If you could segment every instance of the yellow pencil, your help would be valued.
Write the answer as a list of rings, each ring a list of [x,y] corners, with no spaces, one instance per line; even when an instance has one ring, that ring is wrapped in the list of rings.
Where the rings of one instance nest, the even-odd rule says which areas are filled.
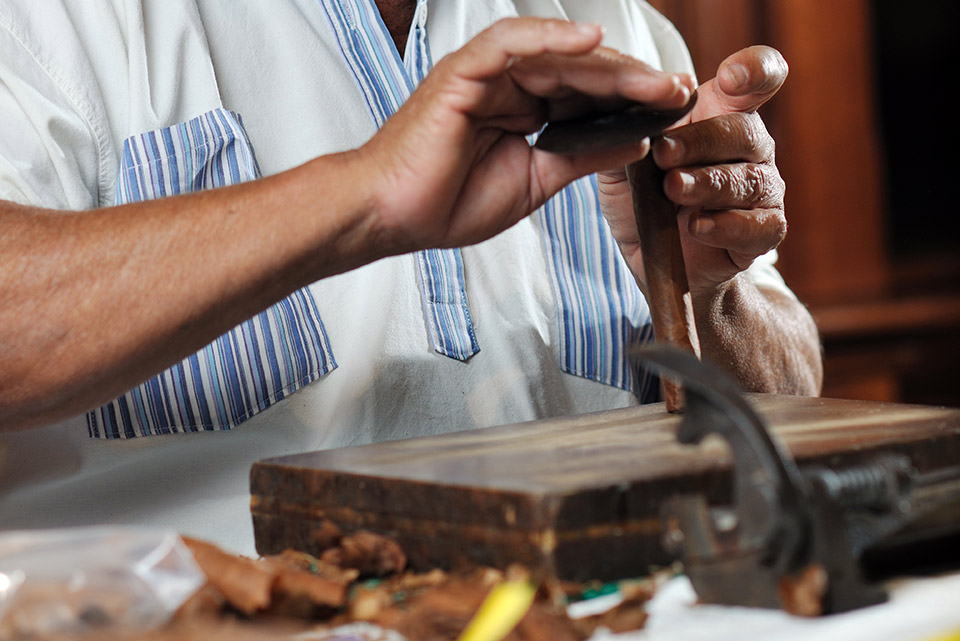
[[[941,635],[939,635],[925,639],[923,641],[960,641],[960,629],[958,629]]]
[[[504,581],[494,587],[470,622],[458,638],[458,641],[499,641],[505,637],[523,617],[532,604],[537,588],[528,581]]]

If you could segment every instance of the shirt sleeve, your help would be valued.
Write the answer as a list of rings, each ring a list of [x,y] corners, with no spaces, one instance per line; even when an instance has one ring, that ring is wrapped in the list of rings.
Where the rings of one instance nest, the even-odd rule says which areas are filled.
[[[99,165],[102,146],[91,122],[91,112],[84,110],[77,95],[71,95],[66,80],[51,61],[51,55],[32,46],[26,20],[16,18],[7,10],[0,10],[0,199],[56,209],[87,209],[98,205],[103,185],[99,185]]]

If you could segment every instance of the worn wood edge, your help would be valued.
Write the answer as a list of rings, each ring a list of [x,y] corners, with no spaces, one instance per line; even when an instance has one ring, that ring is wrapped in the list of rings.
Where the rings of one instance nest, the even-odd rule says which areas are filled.
[[[410,460],[421,459],[423,447],[431,447],[439,454],[446,452],[463,454],[468,449],[473,456],[479,448],[496,447],[501,440],[521,441],[525,439],[538,440],[542,435],[544,427],[550,430],[570,429],[585,426],[589,429],[600,430],[614,424],[625,424],[644,417],[678,422],[680,418],[668,416],[664,412],[663,402],[644,405],[548,419],[541,419],[481,428],[469,429],[422,437],[382,442],[343,448],[265,458],[257,463],[280,463],[294,466],[315,456],[350,450],[364,456],[370,456],[379,451],[388,452],[391,458],[407,452]],[[374,458],[371,464],[376,465],[378,461]]]
[[[659,410],[645,412],[630,408],[558,419],[535,421],[414,439],[264,459],[255,463],[251,471],[251,489],[257,475],[268,469],[281,470],[316,469],[326,476],[344,473],[363,481],[372,482],[385,477],[412,483],[430,484],[437,482],[423,473],[431,459],[450,461],[475,459],[489,453],[501,452],[506,442],[514,452],[528,444],[551,440],[564,434],[573,434],[581,442],[590,443],[591,433],[617,429],[633,438],[636,421],[651,417],[636,433],[636,439],[646,447],[668,444],[672,450],[693,458],[703,455],[698,450],[674,443],[673,435],[680,418],[662,413],[662,404]],[[874,444],[893,443],[960,433],[960,409],[889,403],[751,395],[751,402],[762,417],[770,404],[787,400],[788,406],[778,408],[781,423],[772,425],[772,430],[795,456],[801,456],[810,442],[819,442],[827,435],[840,447],[848,446],[859,437],[861,430],[869,431]],[[535,486],[527,478],[522,485],[510,485],[510,479],[483,479],[483,488],[508,495],[512,493],[531,494],[556,491],[557,485]],[[820,413],[824,404],[834,410],[856,408],[861,414],[840,419],[823,418]],[[452,486],[468,489],[477,485],[472,479],[443,479]],[[303,487],[286,487],[285,491],[290,497],[315,492]],[[637,474],[619,480],[626,482],[649,479],[642,469]],[[705,451],[712,456],[724,456],[715,449]],[[578,485],[573,489],[578,492],[591,488]],[[878,415],[888,427],[876,425]],[[839,427],[846,428],[842,435],[832,431]]]
[[[336,489],[297,494],[285,491],[286,486],[272,483],[269,478],[275,470],[259,465],[251,491],[251,512],[257,515],[270,514],[319,522],[325,518],[360,529],[379,523],[415,522],[436,527],[450,519],[450,513],[436,507],[446,505],[469,505],[469,511],[458,515],[459,527],[486,533],[500,528],[525,533],[554,529],[563,537],[577,538],[579,532],[601,532],[605,529],[632,530],[656,515],[663,496],[698,491],[702,486],[713,489],[712,501],[722,501],[729,487],[730,459],[726,457],[707,461],[701,469],[692,472],[688,469],[653,480],[627,480],[573,493],[502,493],[480,487],[438,486],[392,478],[380,478],[333,472],[330,479]],[[794,456],[799,465],[824,464],[834,466],[854,465],[866,458],[888,453],[899,453],[910,456],[919,471],[924,472],[950,466],[960,459],[960,429],[937,437],[879,442],[853,449],[845,447],[815,452],[806,448],[795,448]],[[412,502],[397,505],[394,497],[405,497]]]
[[[354,514],[342,519],[334,509],[309,516],[255,506],[252,512],[257,552],[262,555],[278,553],[289,547],[317,555],[324,550],[311,535],[312,531],[321,529],[325,521],[336,523],[345,533],[367,530],[386,535],[397,541],[406,552],[411,568],[424,571],[436,567],[452,570],[483,565],[502,568],[515,564],[523,565],[545,578],[557,578],[565,580],[616,579],[646,574],[651,566],[667,564],[673,560],[660,545],[660,518],[653,517],[625,523],[562,531],[548,527],[538,530],[521,530],[505,527],[464,526],[455,522],[426,523],[413,519],[392,519],[388,522],[359,518]]]
[[[305,483],[287,457],[258,462],[251,471],[252,513],[258,552],[271,553],[300,540],[299,550],[323,517],[348,529],[368,529],[393,536],[414,550],[419,567],[452,566],[455,560],[503,567],[517,561],[562,578],[582,579],[585,572],[596,578],[625,578],[652,564],[669,560],[659,546],[657,508],[665,492],[651,489],[649,479],[614,483],[573,494],[558,492],[549,495],[521,489],[512,492],[466,485],[432,488],[444,497],[437,505],[489,494],[486,509],[470,509],[466,514],[476,522],[449,520],[453,515],[412,510],[409,501],[398,514],[383,510],[384,491],[391,496],[416,496],[432,484],[421,480],[348,473],[334,469],[312,473],[331,477]],[[774,426],[800,464],[848,465],[881,452],[901,452],[913,457],[921,471],[954,464],[960,457],[960,409],[819,399],[807,399],[788,403],[779,413],[798,424]],[[460,441],[494,450],[509,441],[514,428],[526,438],[549,438],[541,420],[528,423],[489,429],[503,432],[491,447],[488,430],[442,436],[445,450],[459,453]],[[287,500],[279,501],[257,492],[257,482],[282,469],[295,491],[277,493]],[[862,416],[806,425],[804,416],[817,414],[819,406],[862,410]],[[705,484],[715,492],[710,502],[724,502],[719,489],[729,482],[729,459],[720,456],[702,471],[727,480]],[[599,414],[601,430],[635,420],[636,412],[616,410]],[[599,492],[614,501],[616,496],[628,496],[626,511],[609,506],[589,510]],[[697,476],[660,478],[678,493]],[[755,395],[750,398],[760,412],[777,398]],[[629,554],[615,562],[604,554],[604,549],[630,550]],[[815,453],[825,436],[833,437],[834,450]],[[855,447],[865,430],[875,438],[870,447]],[[831,432],[835,423],[849,429],[841,439]],[[552,423],[577,427],[583,416]],[[416,458],[417,442],[399,443]],[[505,518],[503,507],[512,505],[513,517]],[[329,481],[327,491],[318,494],[315,490]],[[582,559],[595,555],[597,560],[585,565]],[[877,415],[886,418],[885,424],[877,426]],[[475,455],[468,445],[465,456]],[[642,482],[647,491],[634,489]],[[661,426],[674,424],[655,419]],[[332,497],[328,505],[320,496]],[[381,443],[370,448],[396,445]]]

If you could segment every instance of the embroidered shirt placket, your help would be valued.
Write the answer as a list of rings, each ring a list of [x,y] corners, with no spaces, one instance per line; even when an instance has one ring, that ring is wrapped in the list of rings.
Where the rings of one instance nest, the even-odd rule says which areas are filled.
[[[412,37],[408,39],[403,61],[381,19],[373,0],[319,0],[337,37],[341,52],[366,100],[369,111],[378,128],[401,106],[432,66],[427,35],[427,1],[419,0],[414,17]],[[426,329],[431,349],[440,354],[459,360],[465,360],[479,351],[468,304],[462,255],[459,249],[433,249],[414,253]]]
[[[656,400],[658,392],[656,381],[647,370],[638,368],[628,354],[629,347],[652,340],[652,329],[647,305],[620,253],[599,208],[595,175],[578,179],[547,202],[537,213],[556,296],[559,337],[560,365],[565,372],[631,391],[644,403]]]

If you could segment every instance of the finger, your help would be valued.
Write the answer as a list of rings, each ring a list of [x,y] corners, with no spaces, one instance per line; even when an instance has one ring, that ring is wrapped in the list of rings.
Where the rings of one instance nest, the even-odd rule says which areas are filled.
[[[611,170],[596,172],[598,196],[608,225],[613,236],[621,247],[627,257],[635,251],[639,251],[639,232],[633,210],[630,204],[632,199],[629,181],[627,177],[625,167]],[[625,205],[627,209],[626,215],[617,215]]]
[[[747,263],[777,247],[785,237],[787,232],[787,221],[782,209],[764,209],[760,210],[748,210],[699,211],[690,216],[688,223],[688,231],[697,241],[706,245],[727,250],[738,264]]]
[[[600,100],[614,98],[642,102],[664,108],[682,107],[689,100],[694,81],[687,75],[660,72],[640,61],[607,48],[597,48],[602,32],[595,25],[572,23],[567,21],[526,18],[502,20],[475,37],[460,50],[444,59],[439,66],[468,81],[489,81],[506,72],[523,92],[541,97],[562,98],[578,95],[587,95]],[[549,113],[550,117],[577,115],[588,110],[583,102],[570,101],[560,104],[558,113]],[[500,85],[496,90],[509,92],[507,87]]]
[[[509,69],[510,75],[520,88],[534,95],[554,99],[550,118],[557,119],[564,117],[565,112],[586,111],[585,107],[576,103],[578,98],[589,100],[591,106],[611,110],[629,101],[641,102],[658,108],[671,108],[683,106],[690,99],[692,80],[686,75],[661,72],[634,58],[607,48],[599,47],[587,54],[576,56],[562,56],[550,54],[520,60]],[[571,109],[569,105],[576,105],[576,109]]]
[[[754,111],[777,93],[783,84],[788,74],[788,66],[781,54],[775,49],[765,46],[754,46],[742,50],[730,56],[722,62],[718,70],[716,90],[723,101],[734,111]]]
[[[698,103],[694,109],[693,120],[727,113],[741,112],[745,113],[755,111],[778,92],[788,74],[787,63],[777,50],[764,46],[754,46],[742,50],[725,59],[718,68],[717,76],[705,83],[700,89]]]
[[[774,166],[754,163],[739,163],[706,167],[671,170],[664,178],[664,191],[668,198],[679,205],[701,207],[707,209],[756,209],[782,207],[785,187],[784,181]]]
[[[619,190],[628,188],[628,181],[625,166],[622,166],[597,172],[597,176],[598,186],[601,192],[606,191],[609,193],[619,193]]]
[[[654,158],[658,166],[665,170],[688,166],[741,161],[760,163],[773,163],[775,155],[775,144],[759,115],[734,113],[696,122],[669,131],[654,144]]]
[[[572,55],[584,54],[598,46],[602,37],[602,29],[597,25],[550,19],[526,18],[507,18],[499,21],[470,40],[459,50],[441,61],[455,73],[466,79],[485,80],[504,72],[519,58],[530,57],[548,53]]]

